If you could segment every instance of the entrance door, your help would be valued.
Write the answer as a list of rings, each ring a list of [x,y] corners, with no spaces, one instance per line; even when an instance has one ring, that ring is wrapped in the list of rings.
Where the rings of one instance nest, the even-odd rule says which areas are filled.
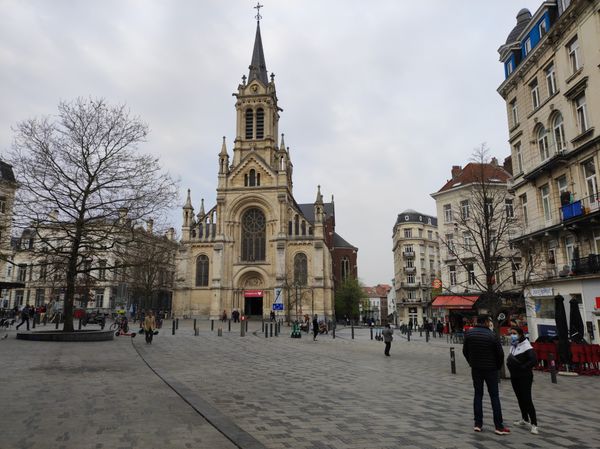
[[[244,311],[245,315],[250,316],[250,315],[255,316],[263,316],[263,297],[245,297],[245,304]]]

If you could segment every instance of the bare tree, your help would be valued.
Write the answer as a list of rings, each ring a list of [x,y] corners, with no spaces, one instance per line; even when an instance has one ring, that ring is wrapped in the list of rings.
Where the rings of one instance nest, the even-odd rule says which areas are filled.
[[[125,105],[111,106],[102,99],[78,99],[72,102],[60,102],[57,116],[25,120],[17,125],[11,158],[19,183],[15,205],[16,225],[33,230],[36,241],[34,248],[42,255],[47,254],[57,269],[63,270],[66,285],[64,305],[65,331],[73,331],[73,304],[78,274],[99,269],[86,262],[95,255],[108,252],[117,245],[124,245],[134,238],[133,227],[135,223],[148,217],[162,216],[176,199],[176,184],[170,176],[162,171],[157,158],[138,153],[138,145],[146,140],[149,128],[138,117],[131,117]]]

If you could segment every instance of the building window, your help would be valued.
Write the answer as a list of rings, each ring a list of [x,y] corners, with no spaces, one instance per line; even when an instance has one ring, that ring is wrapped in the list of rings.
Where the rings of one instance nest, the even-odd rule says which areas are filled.
[[[24,282],[26,281],[27,269],[27,265],[25,264],[19,264],[18,267],[18,273],[17,278],[19,282]]]
[[[516,263],[512,262],[514,263],[511,263],[512,275],[512,281],[513,285],[517,285],[519,280],[518,277],[518,272],[520,268],[520,264]]]
[[[565,244],[566,254],[569,267],[570,265],[571,267],[574,259],[575,247],[575,241],[573,237],[572,236],[568,236],[566,237],[565,238]]]
[[[547,85],[548,91],[548,95],[551,96],[555,94],[557,90],[556,85],[556,78],[554,66],[553,64],[550,64],[545,70]]]
[[[516,99],[513,99],[510,103],[511,114],[512,116],[513,127],[518,125],[519,124],[519,120],[517,103]]]
[[[264,111],[262,108],[258,108],[256,112],[256,139],[263,139],[264,137]]]
[[[532,103],[532,107],[534,110],[538,108],[540,104],[539,89],[537,79],[535,79],[529,84],[531,95]]]
[[[205,287],[209,285],[209,258],[205,255],[199,255],[196,261],[196,287]]]
[[[260,184],[260,174],[257,174],[255,170],[251,169],[249,172],[248,177],[248,186],[259,186]]]
[[[513,200],[511,199],[505,199],[505,205],[506,217],[508,218],[512,218],[514,217]]]
[[[546,161],[549,157],[548,138],[546,129],[542,126],[538,129],[537,135],[538,147],[541,161]]]
[[[587,111],[585,94],[582,94],[576,97],[574,101],[578,125],[580,133],[585,132],[588,128]]]
[[[529,37],[524,43],[524,55],[526,56],[531,50],[531,40]]]
[[[407,275],[407,283],[412,284],[414,284],[416,281],[415,274],[413,273]]]
[[[452,256],[455,252],[454,238],[453,234],[447,234],[446,237],[446,244],[449,252]]]
[[[45,264],[41,264],[43,265],[40,265],[39,274],[39,280],[45,281],[47,276],[47,267]]]
[[[44,303],[44,289],[42,288],[38,288],[37,290],[36,288],[35,299],[35,305],[38,306],[42,306]]]
[[[253,110],[249,108],[250,109],[246,109],[245,116],[246,114],[245,131],[245,138],[247,139],[251,139],[253,138],[254,116]]]
[[[563,12],[568,8],[571,2],[571,0],[560,0],[560,4]]]
[[[593,159],[589,159],[582,164],[583,173],[586,182],[587,190],[587,194],[590,198],[590,203],[597,207],[598,195],[598,186],[596,176],[596,170]]]
[[[542,38],[547,32],[547,25],[545,19],[541,22],[539,23],[538,28],[540,38]]]
[[[100,280],[106,280],[106,267],[107,261],[105,260],[101,260],[99,261],[98,278]]]
[[[5,213],[6,209],[6,205],[7,199],[5,196],[0,196],[0,213]]]
[[[556,151],[559,152],[566,150],[566,143],[564,133],[563,118],[561,114],[557,113],[554,118],[552,123],[553,129],[554,138],[556,147]]]
[[[557,180],[557,189],[562,198],[563,193],[567,192],[568,186],[567,178],[566,175],[561,175]]]
[[[523,222],[523,224],[526,228],[528,225],[528,217],[527,200],[527,196],[528,195],[524,194],[520,196],[521,207]]]
[[[453,221],[453,219],[452,208],[450,204],[447,204],[443,206],[444,214],[444,219],[446,223],[449,223]]]
[[[451,265],[450,267],[449,265],[449,271],[450,285],[452,286],[456,286],[457,284],[456,266]]]
[[[348,279],[350,272],[350,263],[348,257],[343,257],[341,261],[341,277],[342,281],[346,281]]]
[[[542,207],[544,215],[546,222],[550,222],[552,218],[551,213],[550,191],[548,183],[540,188],[540,194],[542,203]]]
[[[470,217],[470,207],[469,202],[468,200],[464,200],[460,202],[461,213],[461,217],[464,221]]]
[[[433,240],[433,231],[429,230],[428,229],[427,234],[428,240]]]
[[[94,298],[96,307],[102,307],[104,302],[104,289],[96,289],[95,291]]]
[[[407,253],[413,253],[413,245],[411,244],[407,244],[409,245],[404,245],[404,252]]]
[[[571,69],[571,72],[574,73],[578,71],[581,66],[580,58],[579,53],[579,46],[577,37],[575,37],[567,46],[568,55]]]
[[[471,251],[473,244],[473,240],[472,236],[470,232],[464,232],[463,235],[464,243],[464,247],[465,251]]]
[[[506,69],[506,76],[509,76],[514,70],[514,66],[512,58],[511,60],[508,60],[505,65]]]
[[[245,212],[242,218],[242,237],[241,242],[242,246],[241,257],[242,261],[265,261],[266,235],[266,223],[265,216],[262,211],[256,208],[252,208]]]
[[[297,253],[294,258],[294,280],[296,284],[301,285],[307,285],[307,256],[303,253]]]
[[[16,290],[15,293],[15,305],[23,305],[24,294],[24,290]]]
[[[412,238],[412,229],[410,228],[405,228],[404,231],[404,238]]]
[[[475,285],[475,276],[474,265],[472,264],[467,264],[466,267],[468,278],[468,284],[471,285]]]
[[[521,144],[522,143],[518,142],[514,145],[515,157],[515,159],[517,163],[517,168],[519,173],[523,173],[523,160]]]

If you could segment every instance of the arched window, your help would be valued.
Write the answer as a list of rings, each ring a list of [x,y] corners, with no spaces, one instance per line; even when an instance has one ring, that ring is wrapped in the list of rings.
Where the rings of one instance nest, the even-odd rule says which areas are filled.
[[[299,229],[299,216],[297,215],[295,215],[294,222],[294,235],[298,235],[300,234]]]
[[[196,286],[200,287],[201,286],[209,286],[209,258],[205,255],[199,255],[196,261]]]
[[[248,186],[249,185],[248,174],[244,174],[244,186]]]
[[[306,222],[304,221],[302,221],[301,226],[301,233],[304,237],[306,234]]]
[[[563,118],[561,114],[557,113],[554,118],[552,123],[554,138],[556,146],[556,152],[562,151],[566,149],[566,143],[564,133]]]
[[[260,186],[260,173],[257,173],[256,176],[256,185],[259,186]]]
[[[253,137],[254,114],[252,109],[248,108],[245,112],[246,118],[246,122],[245,135],[246,139],[252,139]]]
[[[542,126],[538,129],[537,136],[538,145],[541,161],[545,161],[549,158],[549,154],[548,137],[546,129]]]
[[[350,273],[350,265],[348,257],[343,257],[341,260],[341,280],[345,282],[348,278]]]
[[[242,261],[265,261],[266,232],[266,223],[265,216],[261,210],[256,208],[251,208],[244,213],[242,220],[241,257]]]
[[[249,178],[248,185],[251,186],[255,186],[256,184],[256,171],[253,169],[251,169],[249,173]]]
[[[256,112],[256,139],[263,139],[264,137],[264,111],[262,108],[258,108]]]
[[[307,256],[303,253],[297,253],[294,258],[294,280],[297,284],[302,285],[307,285]]]

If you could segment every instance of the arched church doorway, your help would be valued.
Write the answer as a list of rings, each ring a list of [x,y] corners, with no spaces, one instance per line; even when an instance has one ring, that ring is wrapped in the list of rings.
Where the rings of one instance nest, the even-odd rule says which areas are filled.
[[[244,290],[244,314],[248,316],[263,316],[263,307],[264,295],[262,290]]]

